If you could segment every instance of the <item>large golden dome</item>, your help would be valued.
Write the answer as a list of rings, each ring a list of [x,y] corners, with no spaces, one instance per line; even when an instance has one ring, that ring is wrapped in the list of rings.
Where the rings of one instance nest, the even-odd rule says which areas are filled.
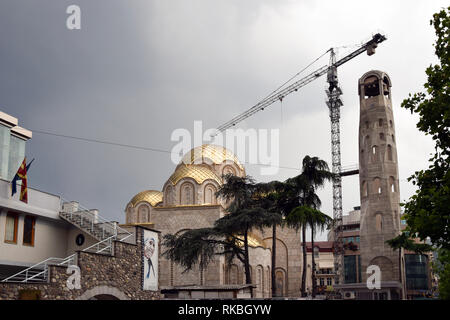
[[[178,183],[178,181],[186,177],[194,179],[198,184],[202,184],[206,180],[210,179],[217,182],[220,186],[222,184],[221,179],[211,170],[207,166],[197,165],[179,165],[175,171],[168,180],[174,185]]]
[[[188,165],[191,164],[199,164],[203,163],[210,164],[221,164],[224,162],[232,162],[236,164],[240,168],[238,169],[244,170],[243,166],[239,161],[237,157],[229,150],[221,146],[217,145],[208,144],[204,144],[204,145],[196,147],[192,149],[182,157],[181,163]]]
[[[163,201],[163,193],[159,191],[153,190],[147,190],[139,193],[133,197],[129,203],[130,205],[134,207],[138,203],[143,201],[148,203],[152,205],[150,206],[155,206],[159,203]]]

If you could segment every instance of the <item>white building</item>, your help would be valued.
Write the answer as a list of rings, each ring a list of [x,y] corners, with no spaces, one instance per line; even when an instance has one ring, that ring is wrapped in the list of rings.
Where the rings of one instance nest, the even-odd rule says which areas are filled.
[[[46,264],[41,262],[52,257],[51,263],[62,263],[77,250],[83,250],[94,245],[94,247],[87,250],[105,252],[109,250],[112,239],[122,232],[124,236],[130,233],[117,227],[117,223],[104,220],[99,216],[97,210],[89,210],[81,208],[77,202],[62,202],[59,196],[40,191],[32,188],[28,188],[28,204],[19,200],[20,186],[20,180],[17,187],[18,191],[15,195],[11,196],[11,182],[25,156],[25,143],[33,136],[30,131],[18,126],[18,120],[0,111],[0,141],[1,145],[0,154],[0,281],[6,279],[20,271],[34,265],[39,264],[26,276],[28,277],[38,274],[33,280],[44,279]],[[22,274],[10,280],[21,280],[26,275]]]

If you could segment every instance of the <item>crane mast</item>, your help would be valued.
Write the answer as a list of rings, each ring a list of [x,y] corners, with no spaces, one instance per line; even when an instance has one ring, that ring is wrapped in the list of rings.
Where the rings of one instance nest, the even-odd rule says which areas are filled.
[[[263,110],[277,101],[281,101],[289,94],[297,91],[302,87],[327,73],[328,88],[326,89],[327,99],[326,103],[329,109],[331,128],[332,173],[334,173],[333,184],[333,214],[334,226],[333,224],[334,252],[335,284],[343,283],[344,249],[342,235],[343,230],[342,219],[342,176],[358,173],[359,171],[352,170],[347,172],[342,172],[341,167],[340,136],[340,109],[343,104],[341,99],[342,91],[339,86],[337,74],[337,68],[365,51],[369,56],[375,53],[375,49],[378,44],[386,40],[384,35],[378,33],[373,35],[371,40],[359,46],[356,50],[336,61],[336,55],[333,48],[329,49],[330,55],[329,65],[321,67],[303,78],[284,88],[276,91],[246,111],[236,116],[229,121],[223,124],[216,129],[219,131],[224,131],[256,113]]]

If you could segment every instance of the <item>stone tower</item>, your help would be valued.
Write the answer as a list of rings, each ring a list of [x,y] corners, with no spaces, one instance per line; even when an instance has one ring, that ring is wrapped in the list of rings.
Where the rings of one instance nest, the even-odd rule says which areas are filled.
[[[402,297],[403,269],[398,267],[404,264],[402,255],[392,249],[384,242],[400,234],[400,217],[398,168],[395,129],[392,106],[391,93],[391,81],[388,75],[381,71],[368,71],[359,80],[360,112],[359,137],[359,157],[361,210],[360,239],[361,271],[363,283],[365,283],[368,277],[366,270],[369,265],[377,265],[381,271],[381,290],[376,290],[385,299],[397,299]]]

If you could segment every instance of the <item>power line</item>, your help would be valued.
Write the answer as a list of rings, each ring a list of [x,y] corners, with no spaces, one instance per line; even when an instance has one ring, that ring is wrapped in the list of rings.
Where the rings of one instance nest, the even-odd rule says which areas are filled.
[[[77,140],[85,142],[98,143],[107,145],[111,145],[121,147],[141,150],[157,152],[171,154],[178,154],[174,152],[167,150],[149,147],[120,143],[109,141],[82,137],[67,135],[40,130],[36,130],[30,129],[33,133],[37,133],[47,135],[54,136],[62,138],[71,139]],[[272,167],[282,169],[297,170],[297,171],[301,170],[300,168],[284,166],[277,166],[265,164],[257,163],[244,162],[244,164],[249,165],[256,165],[261,166]]]

